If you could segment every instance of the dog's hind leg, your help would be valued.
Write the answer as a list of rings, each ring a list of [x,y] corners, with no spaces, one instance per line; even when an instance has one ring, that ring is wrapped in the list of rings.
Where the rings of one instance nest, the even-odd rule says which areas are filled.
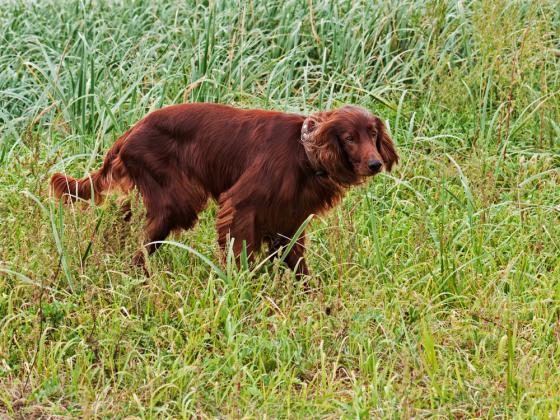
[[[155,252],[162,244],[161,241],[165,240],[169,234],[175,227],[167,217],[160,217],[154,218],[148,218],[145,232],[146,232],[145,246],[148,256]],[[146,275],[149,276],[149,274],[146,267],[144,254],[143,250],[138,250],[132,259],[132,264],[143,268]]]
[[[146,249],[148,256],[156,251],[162,244],[158,242],[165,240],[172,231],[183,229],[187,230],[193,228],[198,219],[198,213],[204,209],[207,201],[208,194],[201,184],[193,180],[182,178],[180,182],[175,182],[165,188],[158,187],[145,190],[151,192],[153,196],[143,195],[143,199],[146,210],[147,223],[146,228]],[[144,271],[146,272],[143,250],[139,250],[133,259],[133,263],[144,267]]]
[[[120,210],[124,222],[130,222],[130,221],[132,217],[132,208],[130,199],[125,199],[127,200],[122,201],[120,205]]]

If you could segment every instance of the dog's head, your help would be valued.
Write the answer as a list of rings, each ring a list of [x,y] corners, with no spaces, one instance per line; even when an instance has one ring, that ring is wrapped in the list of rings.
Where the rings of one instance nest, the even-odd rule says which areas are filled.
[[[376,175],[384,169],[390,171],[399,158],[392,140],[389,136],[381,119],[373,115],[367,110],[354,106],[345,106],[335,111],[315,113],[306,118],[303,125],[301,139],[311,165],[317,172],[323,172],[336,182],[345,185],[352,185],[362,182],[365,177]]]

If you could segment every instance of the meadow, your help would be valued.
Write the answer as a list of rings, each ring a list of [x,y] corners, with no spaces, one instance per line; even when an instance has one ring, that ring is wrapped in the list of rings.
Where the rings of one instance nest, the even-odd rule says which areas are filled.
[[[560,12],[557,1],[486,0],[474,1],[411,0],[123,1],[3,1],[0,10],[0,371],[0,418],[60,417],[147,418],[233,417],[462,418],[554,418],[560,416]],[[94,207],[62,206],[49,196],[48,180],[56,170],[80,177],[99,166],[106,150],[128,128],[148,112],[170,104],[196,101],[305,113],[356,103],[383,117],[402,157],[398,167],[351,191],[336,210],[310,221],[307,256],[311,271],[309,292],[288,270],[260,255],[257,265],[237,269],[231,258],[222,266],[214,227],[216,207],[211,203],[195,229],[176,237],[149,259],[150,278],[129,263],[142,238],[142,204],[136,196],[132,223],[123,225],[115,200]]]

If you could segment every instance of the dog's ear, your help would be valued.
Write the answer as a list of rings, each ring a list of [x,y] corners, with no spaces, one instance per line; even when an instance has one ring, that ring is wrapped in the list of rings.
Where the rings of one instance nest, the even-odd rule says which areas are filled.
[[[336,130],[337,121],[333,116],[333,112],[321,112],[310,115],[304,122],[302,129],[302,140],[307,156],[312,167],[319,173],[324,173],[341,184],[351,184],[356,181],[352,168],[348,166],[348,161],[337,137]]]
[[[389,172],[391,171],[394,164],[398,163],[399,159],[399,156],[396,150],[392,139],[388,134],[384,124],[379,118],[378,123],[377,146],[378,150],[383,160],[385,168]]]
[[[318,171],[326,169],[321,163],[323,150],[329,147],[329,139],[326,134],[325,125],[329,118],[331,113],[329,112],[318,112],[311,115],[305,119],[302,127],[301,140],[308,158],[312,167]]]

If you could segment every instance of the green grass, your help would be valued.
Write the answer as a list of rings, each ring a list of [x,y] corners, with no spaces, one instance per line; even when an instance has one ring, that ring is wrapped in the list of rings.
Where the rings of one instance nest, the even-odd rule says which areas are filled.
[[[0,416],[137,417],[427,417],[558,417],[560,410],[560,11],[556,1],[379,1],[333,2],[325,0],[173,2],[95,2],[81,1],[4,2],[0,13]],[[123,227],[114,201],[88,209],[61,206],[48,196],[48,179],[54,170],[80,176],[98,166],[112,142],[148,111],[182,101],[206,101],[305,113],[351,103],[369,108],[386,120],[403,159],[397,170],[351,191],[337,209],[309,224],[308,260],[313,273],[308,294],[291,273],[273,262],[239,271],[232,264],[220,265],[214,228],[215,206],[210,206],[195,229],[176,238],[150,259],[151,278],[128,265],[142,237],[142,209],[138,199],[132,225]]]

